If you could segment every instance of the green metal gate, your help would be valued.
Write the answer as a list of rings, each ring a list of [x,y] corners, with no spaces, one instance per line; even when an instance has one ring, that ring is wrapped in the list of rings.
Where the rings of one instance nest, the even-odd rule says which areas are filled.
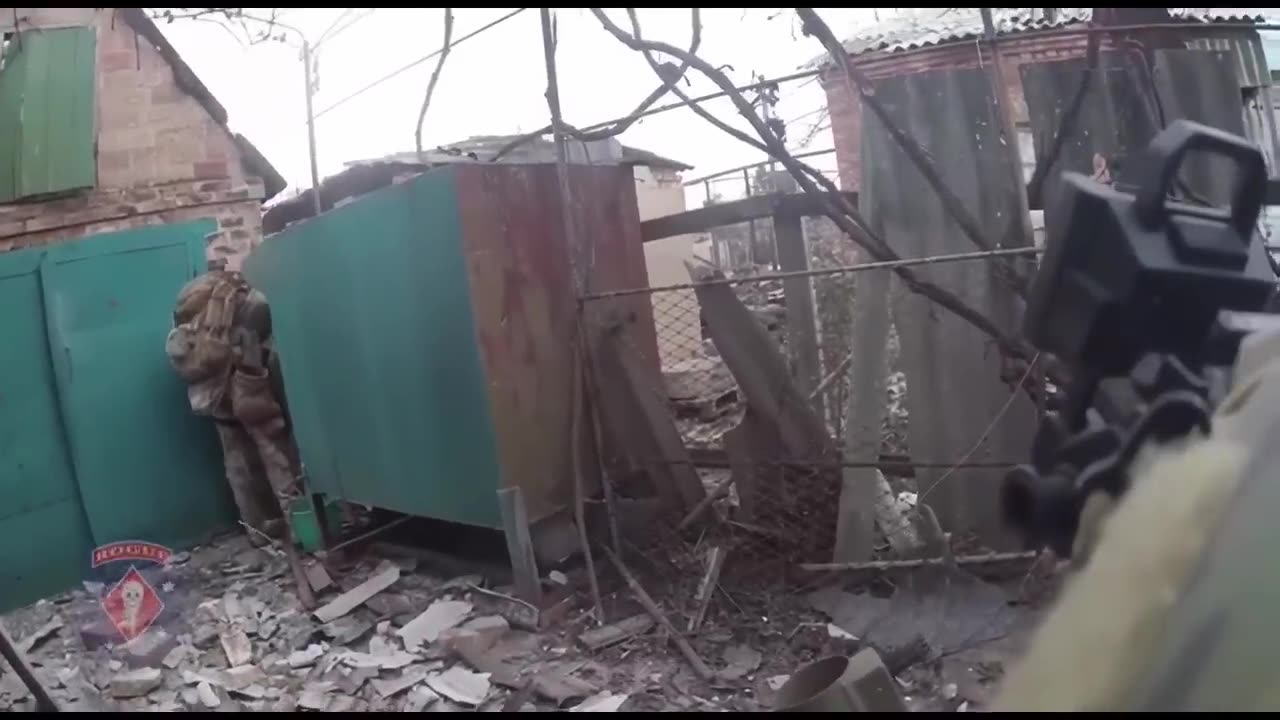
[[[0,255],[0,409],[0,608],[11,607],[60,590],[83,578],[92,546],[134,538],[181,548],[203,540],[234,518],[213,428],[190,412],[183,387],[169,367],[163,348],[174,300],[182,285],[204,268],[204,236],[216,228],[210,220],[106,234],[67,244]]]

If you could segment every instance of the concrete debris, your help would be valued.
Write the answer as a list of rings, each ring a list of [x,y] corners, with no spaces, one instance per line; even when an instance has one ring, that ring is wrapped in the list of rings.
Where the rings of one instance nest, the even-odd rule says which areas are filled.
[[[553,583],[562,586],[568,585],[568,578],[562,571],[554,570],[549,573],[548,578]]]
[[[223,684],[224,681],[220,672],[213,669],[207,669],[202,672],[186,671],[182,671],[182,679],[185,685],[196,685],[200,683],[206,683],[216,686]]]
[[[374,679],[370,682],[380,697],[388,698],[411,687],[422,683],[426,678],[428,673],[424,670],[417,668],[412,668],[405,671],[400,677],[385,680],[379,679]]]
[[[471,603],[460,601],[442,601],[435,602],[416,618],[396,632],[404,643],[406,650],[412,650],[418,647],[424,642],[435,642],[443,631],[456,626],[470,613],[473,607]]]
[[[834,624],[828,623],[826,627],[829,637],[836,639],[848,640],[856,642],[858,638]]]
[[[342,695],[340,694],[332,697],[325,712],[335,713],[350,712],[356,707],[357,699],[348,695]]]
[[[318,593],[332,586],[333,582],[326,569],[323,564],[317,561],[308,563],[304,566],[304,571],[308,581],[313,590]]]
[[[349,651],[341,654],[340,659],[342,663],[352,668],[369,668],[387,670],[396,670],[407,666],[422,659],[418,655],[400,651],[395,651],[389,654],[381,655]]]
[[[234,626],[219,632],[219,639],[229,666],[234,667],[252,662],[253,654],[251,641],[243,629]]]
[[[860,651],[850,659],[845,677],[847,685],[859,705],[857,711],[876,712],[906,712],[907,708],[896,682],[885,666],[878,653],[869,647]]]
[[[238,594],[234,592],[229,591],[224,594],[222,601],[223,611],[228,622],[234,623],[244,615],[246,615]]]
[[[598,688],[591,683],[563,672],[547,669],[539,673],[533,680],[533,690],[539,696],[550,700],[562,707],[571,701],[585,699],[597,693]]]
[[[956,712],[969,712],[969,702],[966,700],[957,707]]]
[[[416,687],[408,693],[403,708],[403,712],[419,712],[438,700],[439,696],[426,687]]]
[[[467,654],[477,654],[487,652],[510,631],[510,626],[506,618],[497,615],[478,617],[468,621],[461,626],[443,631],[438,638],[439,642],[456,653],[464,652],[463,644]]]
[[[380,631],[378,635],[371,637],[369,643],[369,654],[381,656],[391,655],[397,651],[396,647],[387,638],[383,636],[384,631]]]
[[[297,707],[317,711],[325,710],[329,702],[328,695],[334,688],[334,683],[325,681],[314,681],[306,684],[301,695],[297,701]]]
[[[222,701],[209,682],[201,682],[196,688],[197,693],[200,703],[205,707],[210,709],[219,707]]]
[[[175,645],[165,656],[162,660],[162,665],[167,668],[172,669],[176,669],[187,659],[191,652],[190,647],[183,645]]]
[[[192,708],[200,702],[200,696],[196,687],[189,687],[183,689],[180,694],[182,700],[184,704]]]
[[[718,673],[720,677],[727,680],[737,680],[754,671],[761,664],[762,656],[760,652],[748,646],[740,644],[728,647],[722,655],[726,663],[726,667]]]
[[[264,686],[255,683],[244,687],[232,689],[228,688],[230,692],[256,700],[264,699],[266,690]]]
[[[219,634],[218,627],[211,622],[207,623],[201,622],[197,617],[197,624],[193,629],[191,642],[194,647],[201,648],[208,648],[218,638]]]
[[[400,578],[400,570],[395,564],[383,563],[375,573],[361,584],[342,594],[314,612],[314,616],[320,623],[327,623],[349,613],[379,593],[393,585]]]
[[[373,622],[350,616],[346,616],[325,624],[321,628],[322,633],[333,640],[336,645],[350,645],[372,630]]]
[[[598,650],[646,632],[654,626],[655,622],[648,614],[642,613],[612,624],[586,631],[580,635],[579,640],[584,646],[592,650]]]
[[[484,580],[483,576],[479,575],[467,575],[453,578],[447,581],[440,586],[441,591],[460,588],[464,589],[483,584]]]
[[[1003,590],[960,571],[948,574],[945,592],[931,592],[905,587],[885,599],[867,593],[854,595],[831,587],[808,594],[811,606],[827,615],[835,625],[870,645],[887,648],[903,648],[921,639],[935,651],[945,653],[976,646],[1003,636],[1009,631],[1017,615],[1009,606]]]
[[[112,696],[118,698],[131,698],[143,696],[158,688],[162,682],[162,674],[160,670],[155,668],[142,668],[119,674],[112,678],[110,686]]]
[[[376,656],[371,654],[352,651],[340,654],[340,658],[343,663],[349,667],[359,669],[380,669],[384,660],[384,656]]]
[[[234,667],[222,672],[223,681],[222,686],[231,691],[238,690],[250,685],[265,682],[267,678],[265,673],[258,667],[250,664],[245,664],[240,666]]]
[[[484,702],[490,691],[490,684],[487,673],[475,673],[456,666],[440,673],[431,673],[426,678],[427,685],[438,694],[455,702],[471,706],[477,706]]]
[[[577,706],[571,709],[570,712],[616,712],[621,706],[628,699],[629,695],[615,695],[606,691],[585,700]]]
[[[766,685],[772,690],[776,692],[790,679],[790,675],[777,675],[771,677],[766,680]]]
[[[347,674],[340,677],[337,681],[339,690],[347,694],[356,695],[360,690],[368,680],[378,677],[379,669],[375,667],[363,667],[359,668],[352,668]]]
[[[325,654],[326,650],[321,644],[311,644],[304,650],[295,651],[288,656],[287,662],[290,667],[296,669],[313,666],[317,660]]]
[[[42,626],[20,641],[19,646],[20,651],[24,654],[29,654],[41,643],[64,626],[64,623],[61,618],[56,615]]]

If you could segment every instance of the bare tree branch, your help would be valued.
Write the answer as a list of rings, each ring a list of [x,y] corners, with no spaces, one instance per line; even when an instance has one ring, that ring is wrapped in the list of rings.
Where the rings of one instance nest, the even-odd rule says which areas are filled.
[[[452,34],[454,18],[452,8],[446,7],[444,11],[444,37],[441,51],[438,58],[436,66],[431,75],[420,110],[415,131],[415,145],[417,157],[420,163],[425,162],[422,139],[422,131],[425,118],[443,67],[451,49]]]
[[[826,215],[844,232],[878,261],[902,259],[869,226],[853,206],[844,199],[836,185],[812,167],[795,159],[725,74],[704,60],[666,43],[645,40],[637,35],[633,36],[612,22],[600,7],[590,9],[608,32],[625,45],[650,57],[650,53],[659,52],[680,59],[713,81],[732,101],[739,112],[751,125],[761,140],[754,140],[691,104],[700,115],[734,137],[766,152],[786,168],[804,191],[817,195]],[[1006,356],[1030,359],[1035,353],[1025,343],[1007,333],[983,314],[949,291],[921,278],[911,268],[899,267],[893,270],[908,289],[920,294],[951,311],[990,337]],[[628,9],[634,26],[639,27],[633,10]],[[818,184],[827,190],[829,194],[819,191]]]
[[[285,34],[275,32],[279,29],[290,29],[279,22],[280,8],[263,9],[268,13],[265,17],[247,12],[245,8],[165,8],[148,10],[148,17],[169,24],[178,21],[192,20],[219,24],[230,33],[242,44],[254,44],[271,41],[281,42],[285,41]]]
[[[937,194],[944,207],[971,242],[982,251],[994,249],[995,245],[983,232],[977,222],[942,178],[928,155],[916,140],[896,124],[874,94],[870,82],[863,73],[852,65],[842,44],[812,8],[796,8],[795,11],[802,21],[804,34],[816,37],[824,46],[844,75],[852,96],[856,94],[877,117],[894,140]],[[994,261],[999,272],[1015,291],[1025,298],[1029,281],[1017,272],[1009,261]],[[1021,178],[1014,178],[1014,182],[1019,182]]]
[[[577,129],[562,122],[562,129],[566,135],[582,142],[590,142],[613,137],[627,130],[639,120],[640,116],[669,91],[675,91],[678,97],[685,98],[676,85],[684,76],[690,64],[684,63],[678,66],[670,63],[661,64],[661,70],[655,70],[663,82],[645,98],[627,116],[608,127],[586,132]],[[555,129],[549,125],[535,131],[517,137],[499,149],[489,161],[494,162],[522,145]],[[692,30],[689,51],[690,55],[696,54],[700,46],[702,28],[699,8],[692,8]]]

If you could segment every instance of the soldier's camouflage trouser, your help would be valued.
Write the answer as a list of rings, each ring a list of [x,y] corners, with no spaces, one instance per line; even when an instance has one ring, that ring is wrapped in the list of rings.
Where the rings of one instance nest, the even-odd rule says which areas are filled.
[[[255,529],[266,531],[273,521],[289,510],[294,500],[301,495],[296,460],[283,411],[273,395],[267,371],[239,369],[233,376],[229,388],[233,420],[219,420],[217,425],[223,448],[227,477],[243,521]],[[266,485],[259,479],[266,475]]]

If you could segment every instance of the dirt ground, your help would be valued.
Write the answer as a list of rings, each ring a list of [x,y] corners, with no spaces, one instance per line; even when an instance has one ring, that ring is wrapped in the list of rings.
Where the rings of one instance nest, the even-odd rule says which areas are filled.
[[[979,710],[987,704],[1008,660],[1019,651],[1036,613],[1010,602],[1003,587],[963,575],[939,579],[898,578],[895,585],[838,584],[800,592],[718,594],[700,628],[685,637],[716,676],[703,680],[668,640],[667,631],[653,625],[621,579],[601,570],[602,605],[610,622],[638,616],[644,632],[594,651],[585,647],[582,636],[598,627],[584,570],[555,571],[546,583],[547,595],[564,600],[542,613],[544,628],[531,632],[530,613],[503,587],[489,588],[481,576],[447,577],[420,561],[355,556],[318,599],[322,606],[375,575],[398,579],[351,611],[324,624],[302,609],[280,552],[253,548],[243,536],[230,536],[143,572],[165,604],[157,622],[135,640],[126,644],[109,622],[99,599],[110,583],[92,584],[7,614],[4,625],[27,653],[38,677],[62,707],[71,710],[246,711],[520,710],[753,711],[770,709],[776,690],[800,664],[829,654],[849,654],[869,643],[886,658],[912,711]],[[0,667],[0,710],[33,710],[36,704],[13,673]],[[664,588],[650,583],[647,591],[665,608]],[[684,632],[688,618],[670,612],[672,624]]]

